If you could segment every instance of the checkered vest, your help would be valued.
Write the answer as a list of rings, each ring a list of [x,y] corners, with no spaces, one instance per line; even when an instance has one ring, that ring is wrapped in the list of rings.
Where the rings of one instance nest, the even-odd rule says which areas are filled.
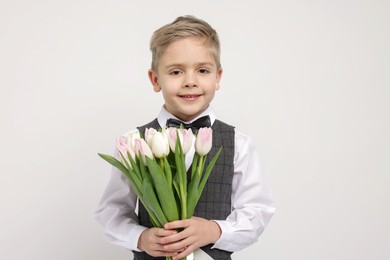
[[[234,127],[220,121],[216,119],[212,127],[213,131],[213,143],[212,148],[206,159],[205,168],[221,146],[223,147],[220,155],[211,173],[195,210],[194,216],[201,217],[206,219],[225,220],[231,212],[231,203],[232,181],[234,170],[233,160],[234,158],[234,138],[235,136]],[[210,249],[214,245],[210,244],[200,248],[216,260],[230,260],[231,252],[218,249]],[[139,203],[139,209],[138,216],[139,224],[148,227],[153,227],[147,212],[142,203]],[[135,260],[165,260],[165,257],[154,257],[150,256],[144,252],[139,252],[133,251]],[[146,128],[161,128],[156,118],[155,120],[145,125],[138,128],[141,133],[144,133]],[[187,175],[190,179],[190,168]]]

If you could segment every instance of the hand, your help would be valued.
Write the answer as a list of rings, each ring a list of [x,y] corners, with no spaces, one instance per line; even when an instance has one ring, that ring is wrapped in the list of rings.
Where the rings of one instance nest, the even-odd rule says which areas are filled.
[[[176,250],[171,251],[164,249],[164,245],[163,241],[166,236],[170,236],[175,234],[178,232],[174,230],[167,230],[160,228],[150,228],[145,230],[141,233],[141,234],[138,241],[138,248],[141,250],[154,257],[170,256],[174,256],[178,254],[174,251]]]
[[[169,252],[176,252],[176,255],[173,256],[173,260],[177,260],[186,256],[200,247],[211,243],[215,243],[219,238],[221,234],[221,230],[219,226],[216,222],[197,217],[193,217],[189,219],[175,221],[165,224],[164,229],[168,231],[168,230],[179,229],[183,229],[181,232],[167,236],[161,238],[162,249]]]

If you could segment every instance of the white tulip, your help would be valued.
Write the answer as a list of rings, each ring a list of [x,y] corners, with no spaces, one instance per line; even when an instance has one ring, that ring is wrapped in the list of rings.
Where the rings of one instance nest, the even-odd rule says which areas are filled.
[[[156,158],[161,158],[165,157],[169,154],[170,148],[168,138],[166,134],[165,133],[157,132],[153,135],[151,143],[151,149],[153,153]]]
[[[157,130],[153,128],[146,128],[145,131],[145,139],[148,145],[151,147],[151,145],[153,137],[157,132]]]

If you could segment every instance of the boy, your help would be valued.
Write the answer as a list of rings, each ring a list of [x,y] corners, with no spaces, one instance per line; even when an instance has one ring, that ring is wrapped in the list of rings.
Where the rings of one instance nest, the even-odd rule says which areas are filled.
[[[204,189],[194,215],[191,219],[175,221],[167,224],[162,228],[153,228],[145,209],[139,204],[139,213],[135,213],[137,198],[129,186],[127,179],[118,170],[113,169],[110,181],[94,217],[105,226],[105,232],[111,243],[133,250],[135,259],[164,259],[168,255],[178,260],[194,251],[205,253],[205,259],[229,259],[232,252],[240,250],[255,242],[269,221],[275,210],[269,188],[260,171],[257,152],[250,138],[229,125],[217,120],[215,114],[210,105],[215,93],[219,89],[222,70],[220,63],[220,49],[218,36],[213,28],[205,22],[192,16],[183,16],[155,31],[151,40],[152,66],[148,74],[155,92],[162,92],[165,102],[156,120],[138,129],[142,132],[149,127],[157,128],[172,124],[172,121],[179,120],[185,123],[200,124],[213,127],[213,148],[208,157],[213,158],[217,147],[223,146],[222,152]],[[188,169],[194,153],[194,147],[186,156]],[[132,130],[130,134],[138,130]]]

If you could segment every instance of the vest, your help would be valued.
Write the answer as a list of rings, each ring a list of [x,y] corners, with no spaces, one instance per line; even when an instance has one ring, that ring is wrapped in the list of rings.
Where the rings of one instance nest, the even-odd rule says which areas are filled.
[[[235,136],[234,127],[216,119],[212,127],[213,131],[212,149],[207,156],[204,169],[206,169],[209,163],[222,145],[222,151],[210,175],[197,205],[195,209],[194,216],[201,217],[206,219],[225,220],[231,212],[231,204],[232,182],[234,171],[234,166],[233,162],[234,156],[234,138]],[[230,260],[232,252],[216,249],[210,249],[214,245],[210,244],[200,248],[216,260]],[[139,224],[148,227],[153,227],[148,214],[142,203],[139,203],[139,209],[138,216]],[[139,252],[133,251],[135,260],[165,260],[165,257],[153,257],[143,252]],[[153,128],[157,129],[161,128],[156,118],[155,120],[145,125],[137,128],[143,134],[146,128]],[[187,178],[190,178],[191,168],[187,173]]]

